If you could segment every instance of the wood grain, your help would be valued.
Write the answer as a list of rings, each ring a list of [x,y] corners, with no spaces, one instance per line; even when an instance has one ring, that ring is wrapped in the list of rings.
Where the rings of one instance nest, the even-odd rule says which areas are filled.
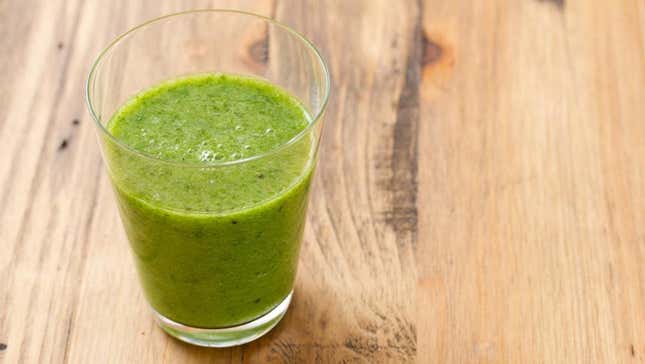
[[[645,362],[645,105],[645,3],[640,0],[599,1],[373,1],[217,1],[111,2],[0,0],[0,331],[0,363],[411,363],[634,363]],[[145,20],[176,11],[213,7],[233,7],[272,16],[298,29],[317,44],[331,65],[334,86],[313,193],[293,305],[282,323],[266,337],[245,346],[222,350],[196,348],[171,339],[155,326],[141,293],[83,97],[83,81],[96,54],[116,35]],[[249,61],[259,60],[256,49],[249,49]]]
[[[645,2],[637,1],[498,1],[494,2],[428,1],[423,12],[424,35],[431,55],[423,71],[419,155],[419,237],[417,259],[419,269],[418,306],[427,308],[418,321],[419,362],[472,363],[645,363],[645,104],[642,99],[645,89]]]

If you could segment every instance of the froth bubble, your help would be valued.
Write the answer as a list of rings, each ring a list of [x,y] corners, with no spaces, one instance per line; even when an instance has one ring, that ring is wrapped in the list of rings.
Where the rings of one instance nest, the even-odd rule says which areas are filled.
[[[202,150],[199,156],[200,161],[205,162],[212,161],[214,156],[213,155],[212,151],[208,150]]]

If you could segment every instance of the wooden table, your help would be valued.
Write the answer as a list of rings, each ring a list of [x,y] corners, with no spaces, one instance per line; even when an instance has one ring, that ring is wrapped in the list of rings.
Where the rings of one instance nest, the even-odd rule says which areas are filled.
[[[68,1],[2,0],[0,10],[0,363],[366,363],[389,362],[454,363],[645,363],[645,2],[641,0],[357,1]],[[316,178],[293,306],[280,326],[261,340],[239,348],[220,350],[191,347],[167,337],[154,324],[141,293],[83,98],[83,84],[89,67],[99,50],[118,34],[151,17],[186,9],[230,6],[273,16],[310,36],[328,58],[333,74],[333,97],[329,107],[321,161]]]

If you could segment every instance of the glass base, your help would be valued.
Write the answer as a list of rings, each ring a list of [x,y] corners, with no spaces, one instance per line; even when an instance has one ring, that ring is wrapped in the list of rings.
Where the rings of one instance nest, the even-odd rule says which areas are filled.
[[[245,344],[261,337],[275,327],[285,314],[291,301],[293,291],[292,290],[283,301],[270,311],[262,316],[254,320],[238,326],[210,329],[190,327],[173,321],[153,310],[157,322],[162,329],[170,335],[180,340],[197,346],[222,348]]]

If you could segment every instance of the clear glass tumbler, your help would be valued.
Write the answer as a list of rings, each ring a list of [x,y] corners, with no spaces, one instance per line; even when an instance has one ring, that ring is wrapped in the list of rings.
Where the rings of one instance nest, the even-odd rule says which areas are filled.
[[[183,341],[202,346],[223,347],[242,344],[258,338],[276,325],[286,312],[291,299],[305,220],[310,181],[316,162],[324,112],[330,92],[330,77],[326,64],[311,42],[293,30],[269,18],[233,10],[199,10],[165,16],[140,25],[117,38],[99,55],[90,72],[86,87],[88,110],[96,122],[101,149],[117,199],[120,215],[130,243],[144,293],[160,326],[169,334]],[[108,125],[116,112],[135,95],[164,81],[189,75],[223,73],[260,78],[284,89],[300,101],[310,118],[308,126],[289,141],[261,154],[242,155],[238,159],[226,161],[210,160],[203,163],[168,161],[135,149],[110,133]]]

